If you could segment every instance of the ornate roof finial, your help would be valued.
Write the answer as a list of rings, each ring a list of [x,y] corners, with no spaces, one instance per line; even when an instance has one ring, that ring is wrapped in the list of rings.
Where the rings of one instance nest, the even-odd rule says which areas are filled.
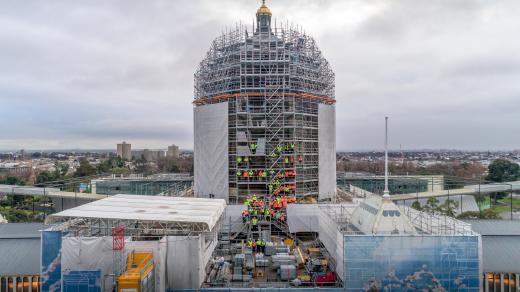
[[[272,14],[270,10],[266,5],[265,2],[265,0],[262,0],[262,4],[260,8],[257,11],[256,15],[258,16],[262,15],[266,15],[271,16]]]

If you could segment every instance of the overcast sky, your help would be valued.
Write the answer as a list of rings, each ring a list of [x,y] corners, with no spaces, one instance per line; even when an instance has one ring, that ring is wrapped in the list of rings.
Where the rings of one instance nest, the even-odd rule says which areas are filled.
[[[215,37],[237,22],[252,23],[261,0],[177,1],[170,0],[72,1],[32,1],[2,0],[0,4],[0,149],[114,148],[117,142],[125,140],[133,144],[133,148],[164,148],[173,142],[185,149],[193,148],[193,73]],[[380,149],[383,145],[384,115],[390,116],[390,143],[392,148],[415,149],[421,148],[494,149],[520,149],[520,1],[516,0],[379,0],[325,1],[267,0],[275,19],[299,24],[314,38],[336,74],[337,150]]]

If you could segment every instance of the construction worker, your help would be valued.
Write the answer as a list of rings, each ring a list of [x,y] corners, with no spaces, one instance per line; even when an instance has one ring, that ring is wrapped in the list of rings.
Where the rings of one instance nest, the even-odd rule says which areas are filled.
[[[246,210],[242,211],[242,217],[243,223],[246,223],[249,216],[248,212],[249,211]]]
[[[255,253],[256,251],[256,249],[257,245],[255,240],[253,240],[252,243],[252,252]]]
[[[252,229],[255,230],[256,230],[258,222],[258,218],[256,217],[252,217],[251,219]]]
[[[264,239],[261,240],[261,245],[262,253],[266,254],[265,253],[265,247],[266,243]]]
[[[258,252],[262,252],[262,243],[260,238],[259,237],[256,241],[257,250]]]
[[[248,248],[252,248],[252,240],[250,239],[248,239],[247,244]]]
[[[270,221],[271,213],[272,210],[268,209],[270,208],[265,208],[264,214],[265,214],[266,221]]]

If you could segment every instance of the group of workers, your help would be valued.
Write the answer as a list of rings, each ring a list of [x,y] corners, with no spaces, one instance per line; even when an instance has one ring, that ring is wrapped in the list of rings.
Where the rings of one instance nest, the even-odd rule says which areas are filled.
[[[267,171],[263,170],[243,170],[245,171],[239,170],[238,169],[236,173],[237,177],[259,177],[266,178],[268,175]]]
[[[248,239],[247,244],[248,248],[251,248],[253,253],[257,252],[261,253],[265,253],[265,247],[266,243],[265,240],[261,239],[253,240],[255,239]]]
[[[252,225],[257,225],[259,220],[265,219],[265,220],[269,221],[274,214],[273,210],[269,208],[260,208],[262,209],[254,208],[251,207],[247,209],[242,211],[242,215],[243,223],[248,223],[246,222],[250,221]]]
[[[268,221],[274,218],[283,222],[286,220],[285,209],[288,203],[293,203],[296,201],[296,197],[274,196],[272,200],[267,203],[263,200],[257,198],[255,194],[246,199],[245,203],[246,209],[242,211],[242,219],[243,223],[250,223],[254,230],[258,224],[258,220],[264,220]]]
[[[258,222],[260,220],[265,220],[269,221],[273,218],[282,222],[285,222],[286,218],[285,209],[288,203],[294,203],[297,199],[294,197],[286,197],[277,195],[273,196],[271,200],[267,201],[260,199],[255,195],[253,194],[246,199],[245,203],[246,209],[242,211],[242,217],[243,223],[251,224],[251,230],[257,230]],[[247,245],[254,252],[260,252],[265,253],[265,241],[261,239],[248,238]]]

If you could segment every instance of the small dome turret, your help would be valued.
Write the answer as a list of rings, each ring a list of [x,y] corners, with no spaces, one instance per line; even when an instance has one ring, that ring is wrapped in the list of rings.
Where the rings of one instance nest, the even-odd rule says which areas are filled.
[[[256,16],[258,17],[262,15],[271,16],[272,16],[272,14],[269,8],[266,6],[265,1],[266,0],[263,0],[262,3],[261,7],[257,10]]]

